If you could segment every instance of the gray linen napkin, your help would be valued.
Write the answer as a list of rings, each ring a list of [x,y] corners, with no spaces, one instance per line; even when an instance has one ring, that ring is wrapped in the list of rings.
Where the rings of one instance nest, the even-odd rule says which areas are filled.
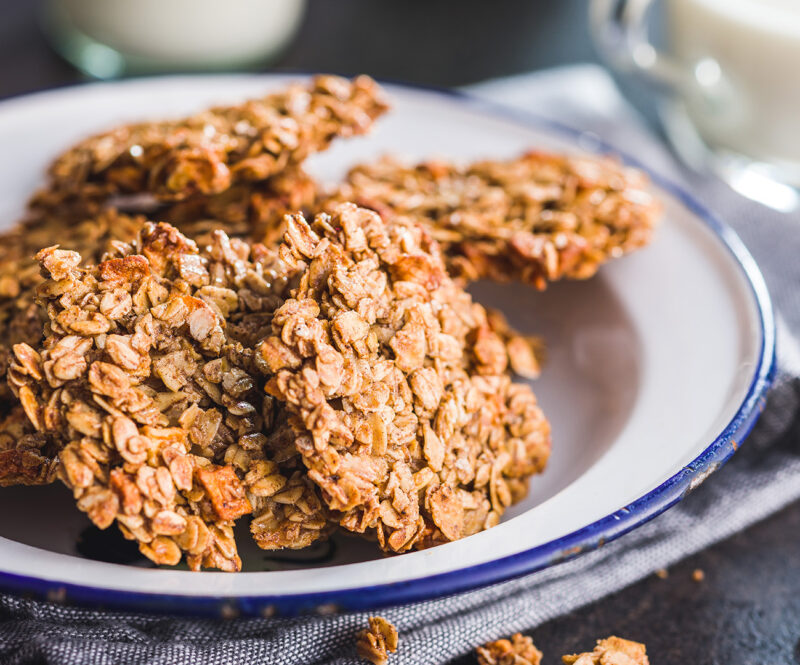
[[[392,663],[430,665],[445,662],[472,649],[476,644],[536,625],[598,599],[750,525],[800,497],[800,381],[800,305],[799,216],[780,215],[736,195],[720,182],[690,174],[675,163],[666,149],[648,133],[634,111],[624,102],[608,75],[599,67],[577,66],[473,86],[472,92],[593,132],[675,181],[687,182],[700,199],[735,227],[763,269],[778,312],[780,374],[760,424],[733,460],[684,501],[649,524],[593,553],[533,575],[459,596],[381,611],[401,632],[399,652],[391,658]],[[219,621],[98,612],[65,607],[0,595],[0,663],[138,664],[216,664],[341,665],[355,663],[354,633],[366,624],[367,614],[289,619],[254,619]]]

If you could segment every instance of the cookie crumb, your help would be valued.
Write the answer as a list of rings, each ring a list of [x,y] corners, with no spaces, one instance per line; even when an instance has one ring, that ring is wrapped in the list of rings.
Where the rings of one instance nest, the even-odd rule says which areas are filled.
[[[705,578],[705,574],[703,570],[698,568],[692,572],[692,580],[698,583],[703,582]]]
[[[542,652],[538,650],[529,636],[516,633],[510,639],[502,639],[486,643],[476,649],[477,657],[479,665],[540,665],[542,657]]]
[[[369,617],[369,627],[359,632],[356,645],[358,656],[376,665],[385,665],[388,661],[388,652],[395,653],[398,645],[398,633],[396,628],[383,617]]]
[[[649,665],[649,660],[646,654],[646,648],[644,644],[624,639],[615,636],[611,636],[605,639],[598,640],[597,645],[592,652],[562,656],[562,662],[566,665]]]
[[[655,571],[655,575],[660,579],[666,579],[669,577],[669,573],[667,569],[662,568]]]

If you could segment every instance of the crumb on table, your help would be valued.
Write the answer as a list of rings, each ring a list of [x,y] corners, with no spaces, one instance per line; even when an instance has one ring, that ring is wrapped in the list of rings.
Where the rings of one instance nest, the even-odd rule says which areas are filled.
[[[375,665],[385,665],[388,661],[388,652],[395,653],[398,645],[398,632],[394,625],[382,617],[376,616],[369,618],[368,627],[358,633],[356,646],[359,657],[369,661]]]
[[[646,653],[646,648],[644,644],[624,639],[615,636],[611,636],[605,639],[598,640],[597,644],[592,652],[562,656],[563,665],[649,665],[649,660]]]
[[[487,644],[476,648],[477,658],[479,665],[540,665],[542,657],[542,652],[538,650],[529,636],[516,633],[509,639],[502,639],[486,643]]]

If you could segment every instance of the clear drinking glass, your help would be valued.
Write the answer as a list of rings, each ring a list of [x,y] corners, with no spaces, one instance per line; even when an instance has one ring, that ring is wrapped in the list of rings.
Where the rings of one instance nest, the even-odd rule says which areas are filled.
[[[170,71],[198,71],[243,69],[264,65],[278,54],[295,34],[303,15],[306,0],[46,0],[43,16],[44,26],[55,47],[67,60],[86,73],[96,78],[113,78],[121,75]]]
[[[790,211],[800,206],[800,0],[659,0],[591,0],[590,21],[597,46],[610,65],[621,72],[637,74],[660,90],[660,113],[664,128],[678,154],[693,167],[715,172],[739,192],[779,210]],[[649,38],[656,14],[661,22],[666,45],[660,49]]]

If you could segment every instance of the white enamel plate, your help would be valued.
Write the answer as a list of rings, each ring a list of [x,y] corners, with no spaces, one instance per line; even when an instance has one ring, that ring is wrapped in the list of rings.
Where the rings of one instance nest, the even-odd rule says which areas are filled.
[[[773,369],[774,331],[769,299],[760,272],[733,232],[702,209],[688,194],[654,176],[654,189],[665,204],[664,222],[650,247],[606,266],[590,281],[556,283],[543,294],[522,286],[479,284],[473,288],[477,299],[503,310],[517,328],[546,338],[549,363],[534,387],[553,428],[553,454],[545,474],[532,480],[529,498],[509,511],[497,528],[430,550],[383,558],[372,544],[344,534],[304,552],[274,555],[251,546],[245,525],[240,538],[245,571],[237,574],[152,568],[114,529],[98,532],[76,508],[64,486],[0,489],[0,585],[2,589],[83,604],[152,611],[209,614],[230,610],[255,615],[270,607],[287,614],[333,604],[344,609],[362,609],[423,599],[474,588],[544,568],[623,534],[677,502],[732,454],[759,414]],[[9,225],[17,218],[50,158],[78,138],[124,121],[177,115],[215,103],[230,102],[286,84],[286,77],[183,77],[93,85],[38,94],[0,103],[0,224]],[[535,118],[517,116],[457,95],[388,86],[394,108],[371,136],[343,142],[312,161],[311,171],[322,180],[336,180],[352,164],[390,151],[414,159],[436,156],[459,159],[510,157],[532,147],[581,152],[582,134]],[[593,141],[599,151],[614,150]]]

